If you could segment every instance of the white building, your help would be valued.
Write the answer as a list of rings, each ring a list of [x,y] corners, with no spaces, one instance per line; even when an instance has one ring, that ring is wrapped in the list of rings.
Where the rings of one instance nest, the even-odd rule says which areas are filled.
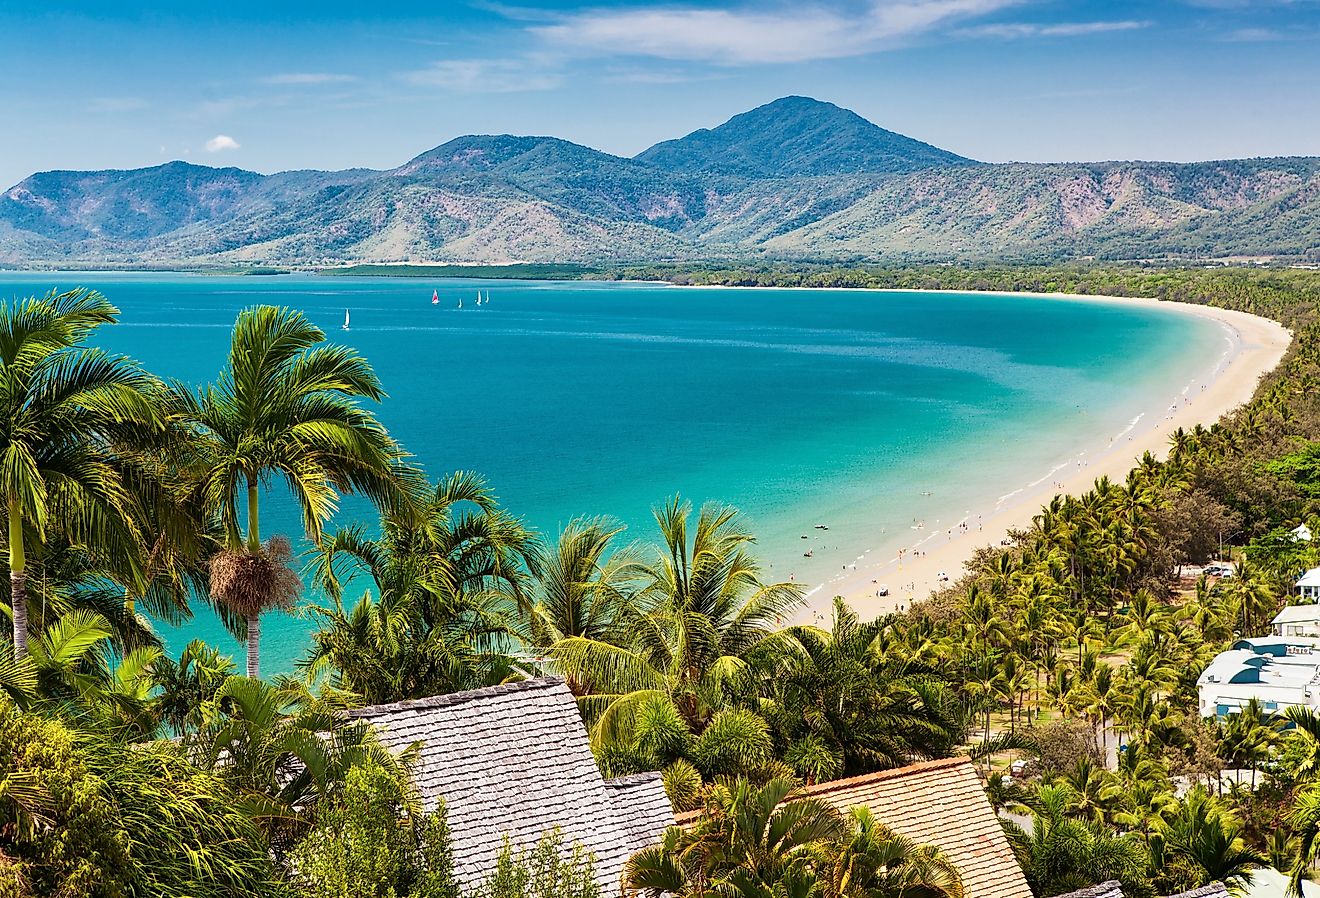
[[[1291,531],[1291,533],[1295,541],[1304,542],[1311,542],[1313,538],[1312,532],[1307,524],[1303,523]]]
[[[1238,712],[1254,698],[1266,713],[1282,711],[1291,706],[1304,706],[1320,712],[1320,638],[1300,636],[1269,636],[1237,640],[1230,649],[1216,656],[1197,680],[1200,715],[1222,717]]]
[[[1320,637],[1320,604],[1303,604],[1284,607],[1272,621],[1272,632],[1274,636],[1289,637],[1299,636],[1304,637]]]
[[[1305,572],[1295,583],[1300,595],[1312,602],[1320,601],[1320,568],[1314,568]]]

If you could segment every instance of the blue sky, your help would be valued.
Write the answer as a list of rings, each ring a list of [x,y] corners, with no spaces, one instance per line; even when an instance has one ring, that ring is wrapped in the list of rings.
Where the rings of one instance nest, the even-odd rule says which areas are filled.
[[[1069,0],[796,0],[792,2],[540,2],[536,0],[297,2],[230,0],[206,4],[0,0],[0,121],[0,189],[39,169],[147,166],[174,159],[255,169],[390,167],[450,138],[467,133],[548,133],[626,156],[785,94],[805,94],[845,105],[884,126],[982,160],[1204,159],[1263,155],[1320,154],[1320,0],[1186,0],[1152,3]]]

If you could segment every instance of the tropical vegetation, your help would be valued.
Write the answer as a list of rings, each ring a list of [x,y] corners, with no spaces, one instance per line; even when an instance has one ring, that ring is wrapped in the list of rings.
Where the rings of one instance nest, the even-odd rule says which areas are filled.
[[[1300,710],[1280,716],[1255,705],[1224,717],[1201,718],[1194,678],[1234,638],[1264,633],[1299,569],[1320,565],[1320,547],[1291,537],[1296,524],[1320,525],[1320,274],[1298,271],[1071,268],[796,272],[797,281],[1145,293],[1267,314],[1294,330],[1294,345],[1248,404],[1216,424],[1175,433],[1165,461],[1147,455],[1121,483],[1102,478],[1081,496],[1058,496],[1005,545],[978,553],[961,579],[914,608],[867,622],[839,601],[824,625],[795,624],[803,587],[767,577],[743,518],[729,506],[662,499],[650,525],[632,533],[605,516],[574,519],[547,542],[501,504],[481,477],[461,471],[428,484],[371,409],[385,393],[366,362],[287,309],[254,308],[239,315],[226,365],[210,387],[166,383],[130,359],[95,349],[96,331],[118,319],[107,299],[82,290],[0,305],[0,476],[8,511],[0,601],[12,635],[0,641],[0,895],[451,894],[442,811],[423,812],[411,789],[408,755],[393,755],[335,711],[554,673],[575,694],[600,767],[609,776],[659,769],[674,806],[698,821],[633,860],[628,877],[637,891],[763,895],[957,895],[958,877],[935,851],[908,843],[867,814],[831,812],[798,793],[800,786],[965,752],[980,763],[991,802],[1030,823],[1008,834],[1028,881],[1041,897],[1114,877],[1135,897],[1248,878],[1262,864],[1306,875],[1320,848],[1320,720]],[[585,858],[562,846],[507,854],[490,895],[526,889],[590,896]],[[261,614],[294,604],[319,623],[298,670],[259,680]],[[248,649],[245,677],[220,647],[194,643],[172,657],[156,632],[208,603]],[[264,533],[260,510],[288,494],[302,511],[301,534]],[[339,497],[352,491],[374,503],[378,522],[336,521]],[[1234,577],[1191,576],[1206,561],[1232,558]]]

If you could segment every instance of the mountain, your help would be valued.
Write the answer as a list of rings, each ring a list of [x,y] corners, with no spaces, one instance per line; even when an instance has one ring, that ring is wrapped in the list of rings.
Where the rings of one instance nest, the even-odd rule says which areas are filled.
[[[679,139],[659,143],[639,154],[636,159],[673,171],[720,174],[748,178],[782,178],[786,177],[905,173],[929,168],[975,165],[972,160],[882,128],[851,111],[813,98],[785,97],[736,116],[714,129],[701,129]]]
[[[15,265],[261,264],[316,265],[348,261],[411,262],[587,262],[725,259],[946,260],[1264,256],[1320,260],[1320,159],[1303,157],[1180,164],[1147,162],[985,165],[890,132],[832,104],[791,96],[739,115],[718,127],[659,144],[630,160],[552,137],[480,135],[454,139],[389,170],[297,171],[268,174],[176,162],[133,171],[39,172],[0,194],[0,263]]]

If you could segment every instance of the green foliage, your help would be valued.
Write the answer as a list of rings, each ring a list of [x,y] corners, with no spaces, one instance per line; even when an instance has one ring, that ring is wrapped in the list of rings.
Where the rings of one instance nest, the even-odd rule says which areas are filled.
[[[318,808],[315,825],[292,852],[292,863],[304,898],[458,898],[458,888],[452,877],[452,860],[443,804],[429,815],[420,813],[393,771],[368,763],[350,768],[341,791]]]
[[[544,835],[533,849],[517,850],[506,840],[499,855],[495,871],[473,890],[470,898],[601,898],[594,870],[594,857],[581,846],[575,844],[569,852],[565,851],[560,832],[553,830]]]
[[[669,895],[691,898],[720,895],[760,898],[791,896],[830,898],[961,898],[960,875],[939,852],[897,836],[863,807],[845,815],[823,800],[796,796],[792,779],[775,778],[758,787],[743,779],[727,781],[709,791],[703,813],[687,828],[671,827],[661,843],[633,855],[624,872],[624,886],[652,898]]]
[[[55,721],[21,714],[8,707],[0,710],[0,855],[7,859],[0,866],[0,893],[30,894],[62,898],[121,898],[127,896],[137,873],[131,853],[132,841],[118,821],[104,780],[89,771],[77,747],[73,733]]]
[[[312,677],[328,670],[332,684],[368,704],[414,698],[498,683],[512,674],[510,652],[518,626],[515,611],[524,601],[529,574],[539,571],[540,546],[523,523],[499,507],[490,488],[477,475],[462,471],[440,481],[416,506],[383,517],[380,536],[372,539],[361,526],[339,530],[322,542],[312,563],[313,581],[333,602],[333,606],[311,608],[322,624],[302,665]],[[370,576],[373,587],[348,609],[343,603],[343,587],[359,574]]]

